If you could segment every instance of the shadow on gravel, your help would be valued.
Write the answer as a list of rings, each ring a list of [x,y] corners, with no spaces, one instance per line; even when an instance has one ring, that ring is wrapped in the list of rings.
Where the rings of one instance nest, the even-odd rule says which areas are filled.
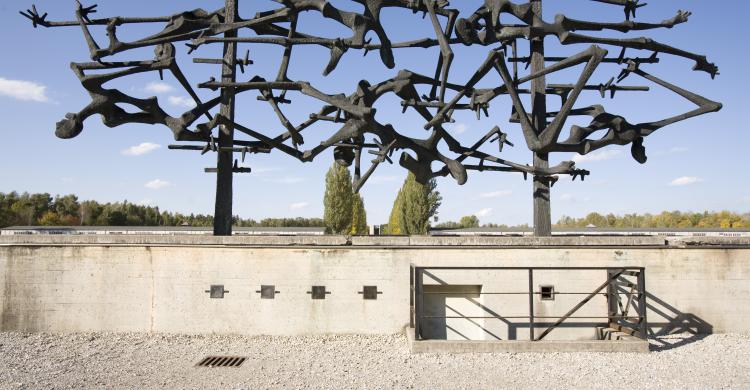
[[[648,321],[648,332],[651,351],[665,351],[680,347],[703,339],[714,332],[711,324],[691,313],[685,313],[650,293],[647,293],[647,307],[652,317],[654,313],[663,319],[661,322]]]

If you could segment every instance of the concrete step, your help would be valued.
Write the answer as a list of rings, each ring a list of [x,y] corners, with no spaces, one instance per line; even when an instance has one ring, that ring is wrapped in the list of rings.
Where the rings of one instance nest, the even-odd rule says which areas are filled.
[[[649,341],[625,335],[621,339],[617,336],[610,340],[548,340],[537,341],[519,340],[479,341],[457,340],[415,340],[414,335],[414,328],[405,328],[411,353],[415,354],[422,353],[443,353],[447,354],[468,353],[531,353],[590,352],[627,353],[649,353]]]
[[[595,330],[595,335],[597,340],[631,341],[636,340],[640,340],[640,338],[611,327],[597,327]]]

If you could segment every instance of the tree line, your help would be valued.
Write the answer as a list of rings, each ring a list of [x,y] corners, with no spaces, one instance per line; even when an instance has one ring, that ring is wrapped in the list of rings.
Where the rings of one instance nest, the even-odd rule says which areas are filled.
[[[81,201],[74,195],[52,196],[48,193],[0,193],[0,227],[23,225],[30,226],[176,226],[185,225],[201,227],[213,227],[213,216],[201,214],[185,214],[160,210],[159,207],[135,204],[127,201],[120,202],[102,203],[92,200]],[[243,227],[325,227],[324,221],[320,218],[269,218],[258,221],[251,219],[244,219],[235,215],[233,225]]]
[[[710,212],[693,212],[665,211],[658,214],[636,214],[638,213],[620,215],[610,214],[603,215],[595,212],[590,213],[582,218],[575,218],[564,215],[554,226],[559,228],[579,228],[591,225],[601,228],[722,228],[726,229],[735,228],[750,228],[750,213],[740,214],[728,211]]]
[[[76,195],[51,195],[47,193],[0,193],[0,227],[21,225],[34,226],[177,226],[184,225],[200,227],[213,227],[213,216],[201,214],[185,214],[160,210],[157,206],[140,205],[126,201],[120,202],[102,203],[92,200],[80,201]],[[326,175],[326,191],[324,197],[324,218],[267,218],[259,221],[234,217],[234,225],[241,227],[326,227],[329,232],[339,234],[361,235],[368,234],[367,217],[362,196],[353,192],[349,170],[335,163]],[[591,213],[581,218],[564,216],[555,224],[555,228],[581,228],[593,225],[602,228],[750,228],[750,213],[741,214],[728,211],[712,212],[693,212],[665,211],[658,214],[626,214],[622,215]],[[431,226],[431,220],[437,215],[442,199],[434,179],[424,184],[418,183],[413,174],[409,174],[397,194],[390,215],[388,224],[383,226],[383,234],[404,235],[427,234]],[[448,229],[484,227],[491,228],[507,228],[511,226],[500,224],[481,224],[478,217],[470,215],[462,217],[458,222],[449,221],[437,224],[436,228]],[[515,228],[529,228],[529,225],[520,225]]]
[[[604,215],[593,212],[581,218],[562,216],[554,226],[556,228],[584,228],[588,226],[593,226],[599,228],[668,228],[677,229],[700,228],[750,228],[750,213],[741,214],[728,211],[712,212],[693,212],[665,211],[658,214],[639,214],[635,213],[622,215],[608,214]],[[473,215],[462,217],[458,222],[452,221],[442,222],[434,227],[441,229],[455,229],[484,227],[489,228],[513,228],[532,229],[528,224],[512,226],[489,223],[480,225],[479,219]]]

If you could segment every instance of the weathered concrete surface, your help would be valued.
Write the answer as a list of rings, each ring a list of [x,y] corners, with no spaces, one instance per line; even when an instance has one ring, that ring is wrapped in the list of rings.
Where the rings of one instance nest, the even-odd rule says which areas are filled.
[[[454,237],[446,236],[411,236],[409,244],[413,246],[516,246],[520,247],[529,246],[551,247],[560,246],[587,247],[606,246],[626,247],[631,246],[665,246],[665,239],[657,236],[564,236],[542,237],[502,237],[480,236]]]
[[[556,340],[538,341],[500,340],[496,341],[456,340],[414,340],[414,329],[407,329],[406,333],[411,353],[438,353],[452,354],[461,353],[544,353],[579,352],[628,353],[649,353],[649,341],[631,338],[619,340]]]
[[[15,235],[13,236],[0,236],[0,245],[17,245],[21,244],[32,245],[184,245],[189,246],[193,245],[220,246],[344,246],[348,244],[347,237],[339,235],[311,236],[221,236],[199,235]]]
[[[409,321],[409,278],[407,262],[381,256],[352,257],[350,251],[335,249],[328,250],[201,247],[144,247],[104,246],[28,247],[0,247],[0,295],[2,302],[1,330],[48,331],[140,331],[182,333],[282,334],[289,335],[328,333],[388,334],[398,332]],[[224,299],[210,299],[206,292],[211,284],[223,284],[228,291]],[[308,293],[313,285],[322,285],[332,293],[322,300],[312,300]],[[360,293],[365,285],[375,285],[381,293],[376,300],[364,300]],[[274,285],[279,294],[273,300],[260,298],[260,285]]]
[[[750,237],[675,237],[653,236],[564,236],[542,237],[480,236],[354,236],[350,237],[338,235],[284,236],[238,236],[216,237],[208,235],[6,235],[0,237],[0,245],[128,245],[243,246],[273,247],[278,246],[311,246],[315,247],[338,246],[397,248],[404,247],[526,247],[574,247],[578,248],[597,247],[655,247],[659,246],[682,247],[750,247]]]
[[[714,246],[729,247],[743,246],[750,247],[750,237],[669,237],[668,241],[669,245],[679,247],[710,247]]]
[[[357,246],[374,246],[389,247],[410,246],[410,237],[406,236],[352,236],[351,241],[352,245]]]
[[[664,246],[602,247],[413,247],[337,246],[315,247],[286,245],[282,246],[139,244],[124,238],[109,238],[109,243],[82,244],[89,237],[53,237],[34,239],[11,237],[22,243],[0,244],[0,330],[35,331],[133,331],[191,333],[237,333],[246,334],[395,333],[409,322],[409,266],[548,266],[598,267],[645,266],[650,324],[658,334],[688,330],[696,332],[750,332],[750,248],[692,247],[685,249]],[[528,297],[523,295],[506,301],[487,296],[480,304],[485,315],[498,317],[484,320],[483,335],[491,332],[502,340],[528,338],[528,328],[517,320],[502,322],[503,316],[528,315]],[[527,291],[527,276],[509,271],[498,273],[482,271],[463,272],[435,271],[424,283],[482,285],[482,292]],[[535,275],[535,285],[553,284],[558,291],[590,291],[605,280],[601,272],[588,271],[579,273],[541,272]],[[576,303],[575,296],[560,296],[555,300],[535,303],[535,316],[561,315]],[[548,338],[590,337],[591,329],[562,329],[553,331]],[[580,310],[582,315],[605,315],[604,302],[598,298]],[[229,292],[224,299],[210,299],[204,291],[212,284],[223,284]],[[377,285],[382,294],[374,301],[365,301],[359,293],[364,285]],[[274,300],[261,300],[257,292],[262,284],[275,285],[279,293]],[[324,285],[332,293],[323,300],[312,300],[307,293],[313,285]]]

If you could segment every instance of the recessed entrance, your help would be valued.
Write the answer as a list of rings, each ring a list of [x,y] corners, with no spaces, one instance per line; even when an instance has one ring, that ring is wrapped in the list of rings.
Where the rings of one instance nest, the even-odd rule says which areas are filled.
[[[482,285],[425,285],[423,290],[424,298],[424,313],[425,317],[423,331],[425,338],[451,340],[478,340],[483,338],[484,319],[472,318],[482,316],[481,301]]]

